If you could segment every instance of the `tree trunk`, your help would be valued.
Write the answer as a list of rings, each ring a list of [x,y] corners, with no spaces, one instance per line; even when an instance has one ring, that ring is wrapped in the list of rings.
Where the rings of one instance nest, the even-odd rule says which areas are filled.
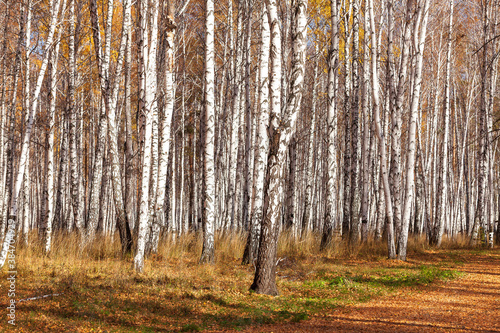
[[[251,215],[250,228],[243,258],[243,263],[252,263],[258,258],[258,249],[261,230],[261,222],[263,218],[263,196],[266,167],[265,163],[268,155],[269,141],[267,131],[267,127],[269,124],[269,89],[268,85],[269,81],[270,28],[267,11],[264,5],[262,13],[262,22],[261,33],[262,35],[260,55],[259,102],[260,108],[258,116],[258,129],[256,141],[256,149],[254,167],[253,198],[251,210]]]
[[[215,78],[215,74],[214,27],[214,0],[206,0],[205,43],[205,131],[204,172],[205,188],[203,210],[203,246],[200,263],[214,263],[214,242],[215,212],[215,197],[214,148],[215,112],[214,108]]]
[[[339,47],[339,35],[338,4],[337,0],[330,0],[331,12],[331,40],[328,63],[328,97],[327,120],[327,133],[326,137],[327,157],[327,173],[326,196],[326,203],[324,223],[321,243],[320,248],[324,250],[331,245],[333,238],[333,234],[337,212],[336,210],[337,180],[337,172],[336,153],[335,148],[336,144],[337,124],[337,118],[336,101],[338,85]]]

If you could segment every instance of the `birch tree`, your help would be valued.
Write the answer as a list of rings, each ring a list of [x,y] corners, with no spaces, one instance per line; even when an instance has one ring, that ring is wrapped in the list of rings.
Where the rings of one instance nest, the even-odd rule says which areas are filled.
[[[371,42],[371,63],[372,89],[373,105],[374,119],[376,126],[377,135],[379,139],[380,153],[380,163],[381,175],[383,183],[385,202],[388,251],[388,257],[392,259],[396,258],[396,252],[394,240],[393,221],[393,211],[391,193],[389,182],[387,162],[386,149],[385,134],[382,130],[382,125],[380,115],[380,102],[378,74],[377,60],[378,58],[378,46],[376,38],[376,30],[373,5],[373,0],[368,0],[370,20]]]
[[[401,260],[406,260],[408,236],[410,221],[411,206],[415,195],[415,167],[416,145],[417,119],[420,95],[423,58],[427,26],[428,13],[430,1],[424,0],[423,6],[419,5],[419,16],[423,13],[423,18],[418,31],[414,31],[414,35],[418,36],[416,39],[418,43],[415,48],[417,53],[416,58],[415,78],[414,79],[411,105],[410,110],[410,125],[408,133],[408,146],[406,168],[406,181],[404,206],[402,218],[402,227],[398,243],[398,258]]]
[[[267,161],[267,170],[264,193],[264,217],[262,221],[262,229],[255,275],[251,289],[257,293],[274,295],[278,293],[275,280],[276,266],[276,255],[280,213],[282,202],[279,194],[283,175],[283,166],[287,147],[295,130],[295,126],[302,99],[305,63],[306,30],[307,18],[306,20],[307,2],[300,0],[294,0],[292,4],[294,14],[292,36],[293,50],[292,73],[285,114],[281,118],[280,82],[281,60],[279,20],[277,10],[277,2],[273,0],[267,0],[266,4],[271,28],[271,58],[270,103],[270,127],[269,132],[270,143]]]
[[[256,149],[254,166],[253,199],[251,207],[251,216],[250,227],[243,260],[244,263],[252,263],[257,259],[259,242],[261,230],[261,222],[263,218],[263,195],[266,170],[266,161],[268,153],[269,141],[267,133],[267,127],[269,123],[269,67],[270,45],[270,26],[266,6],[263,6],[262,14],[261,37],[261,44],[259,70],[259,99],[258,128],[256,142]]]
[[[149,2],[151,19],[149,30],[143,29],[141,38],[142,40],[142,54],[144,58],[145,84],[145,103],[144,107],[145,117],[144,143],[142,160],[141,193],[139,210],[137,250],[134,259],[134,267],[136,271],[142,272],[144,268],[144,260],[146,244],[148,238],[149,224],[149,197],[151,157],[152,153],[152,129],[153,113],[157,112],[157,102],[156,95],[157,91],[156,78],[156,61],[157,49],[158,27],[158,3],[154,0]],[[147,3],[142,3],[140,9],[142,17],[147,17],[148,11]],[[151,41],[148,41],[149,32],[151,37]]]
[[[205,35],[205,133],[204,170],[205,191],[203,201],[203,246],[200,263],[214,263],[214,238],[215,216],[215,196],[214,150],[215,113],[214,106],[215,99],[214,92],[215,69],[214,48],[214,23],[215,19],[214,14],[214,0],[206,0]]]
[[[440,247],[445,225],[445,209],[448,185],[447,173],[448,165],[448,149],[449,133],[450,111],[450,80],[452,43],[453,23],[453,17],[454,1],[450,0],[449,26],[448,30],[446,64],[444,107],[444,126],[442,146],[442,151],[440,161],[440,165],[438,179],[438,185],[436,209],[434,220],[434,229],[431,234],[430,243]]]
[[[330,0],[331,14],[331,40],[328,63],[328,95],[327,118],[327,131],[326,135],[327,157],[327,175],[326,194],[326,207],[323,231],[321,243],[321,248],[325,249],[331,244],[332,240],[335,223],[335,219],[337,214],[335,207],[337,190],[336,186],[337,170],[335,143],[337,132],[337,116],[336,103],[338,84],[339,48],[338,50],[339,41],[338,4],[337,0]]]

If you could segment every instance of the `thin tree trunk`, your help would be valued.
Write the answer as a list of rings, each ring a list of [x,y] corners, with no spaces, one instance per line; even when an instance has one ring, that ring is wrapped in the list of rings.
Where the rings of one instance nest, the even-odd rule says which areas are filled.
[[[327,173],[326,196],[326,203],[324,223],[321,243],[320,248],[324,250],[330,246],[332,242],[337,212],[336,208],[337,182],[337,168],[335,147],[337,130],[337,118],[336,101],[338,85],[339,49],[339,35],[338,4],[337,0],[330,0],[331,12],[331,40],[328,63],[328,97],[327,120],[327,132],[326,136],[327,158]]]
[[[137,272],[142,272],[144,268],[144,259],[147,239],[149,235],[148,232],[150,228],[149,211],[149,192],[151,171],[152,149],[152,140],[158,138],[152,138],[153,120],[153,114],[157,112],[157,101],[156,96],[157,92],[156,79],[156,64],[157,46],[158,24],[158,3],[154,0],[150,2],[151,10],[151,18],[150,31],[151,39],[148,43],[148,31],[143,28],[142,41],[141,45],[143,46],[142,55],[144,56],[145,68],[145,103],[144,107],[145,117],[144,146],[142,166],[140,207],[139,212],[137,249],[134,259],[134,267]],[[148,8],[144,2],[142,9],[141,15],[146,18],[148,13]]]
[[[215,76],[214,31],[215,33],[214,0],[206,0],[205,43],[205,135],[204,168],[204,174],[205,188],[203,210],[203,246],[200,263],[213,263],[215,250],[214,245],[215,209],[215,198],[214,149],[215,109],[214,111]]]
[[[266,161],[268,153],[269,143],[267,128],[269,124],[269,67],[270,45],[270,28],[267,11],[265,5],[262,12],[261,43],[259,70],[260,75],[259,82],[259,104],[260,108],[258,116],[258,129],[256,141],[256,149],[254,167],[253,198],[251,210],[251,214],[250,229],[243,258],[243,263],[252,263],[258,258],[258,249],[261,230],[261,222],[263,218],[263,195],[266,170]]]
[[[371,54],[372,76],[372,85],[373,105],[377,134],[379,138],[380,146],[380,159],[382,178],[384,190],[385,198],[386,217],[387,225],[388,257],[393,260],[396,256],[396,252],[394,240],[393,221],[393,211],[387,165],[386,146],[384,133],[382,131],[382,126],[379,107],[380,103],[379,88],[377,61],[378,57],[377,54],[378,50],[375,31],[376,31],[375,25],[373,4],[373,0],[368,0],[369,8],[371,32],[372,50]]]
[[[398,242],[398,259],[402,260],[406,260],[408,236],[411,215],[411,206],[413,203],[415,193],[415,165],[416,145],[417,123],[418,110],[420,95],[422,75],[423,58],[429,9],[430,1],[425,0],[423,9],[420,5],[419,10],[423,12],[423,17],[419,31],[414,31],[414,34],[418,36],[418,45],[416,45],[416,57],[415,80],[413,87],[412,99],[410,111],[410,125],[409,129],[407,158],[406,169],[406,182],[404,208],[402,218],[402,227]]]

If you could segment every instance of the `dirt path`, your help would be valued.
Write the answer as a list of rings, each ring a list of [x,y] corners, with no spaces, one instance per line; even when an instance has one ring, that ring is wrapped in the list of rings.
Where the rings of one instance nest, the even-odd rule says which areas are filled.
[[[364,303],[351,306],[328,313],[321,317],[315,317],[307,321],[249,328],[243,332],[272,332],[276,333],[305,332],[480,332],[500,332],[500,252],[496,251],[488,255],[467,255],[465,264],[455,269],[466,274],[461,277],[452,281],[436,283],[428,287],[402,289],[395,294]]]

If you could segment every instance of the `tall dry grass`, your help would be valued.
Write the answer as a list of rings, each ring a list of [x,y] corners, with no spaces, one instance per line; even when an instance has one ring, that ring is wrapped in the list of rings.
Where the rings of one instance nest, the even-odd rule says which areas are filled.
[[[17,255],[28,269],[44,265],[72,267],[76,270],[86,271],[91,263],[99,267],[99,263],[115,266],[115,271],[122,270],[130,271],[134,255],[122,256],[119,235],[109,236],[98,235],[95,240],[82,250],[80,246],[79,236],[75,234],[54,234],[52,249],[48,256],[44,252],[44,242],[35,232],[29,235],[30,242],[28,246],[19,246]],[[314,257],[362,259],[368,260],[387,257],[387,245],[385,240],[376,241],[372,239],[355,246],[350,245],[345,241],[338,239],[325,251],[320,251],[321,234],[311,232],[301,237],[288,232],[282,232],[279,238],[278,247],[278,258],[284,258],[305,259]],[[152,267],[161,267],[169,264],[171,269],[177,264],[184,268],[188,266],[197,266],[203,243],[202,234],[191,232],[178,237],[162,237],[156,254],[150,255],[146,262],[146,271]],[[236,263],[241,260],[246,242],[246,233],[225,233],[216,233],[215,241],[216,265],[224,265],[229,262]],[[433,249],[429,246],[425,235],[409,236],[408,247],[409,257]],[[446,249],[466,249],[470,248],[468,237],[459,235],[452,238],[444,236],[441,248]]]

